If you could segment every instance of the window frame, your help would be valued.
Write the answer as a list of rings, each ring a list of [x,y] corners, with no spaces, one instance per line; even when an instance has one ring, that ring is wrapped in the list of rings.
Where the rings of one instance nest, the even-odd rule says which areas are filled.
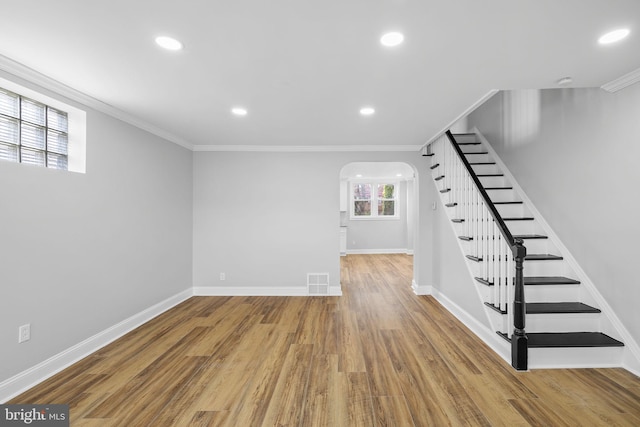
[[[363,220],[367,221],[376,220],[397,220],[400,218],[399,207],[399,198],[398,194],[399,188],[399,180],[373,179],[362,179],[353,179],[348,181],[349,189],[349,214],[350,220]],[[371,185],[371,197],[370,201],[371,205],[371,215],[355,215],[355,201],[365,201],[370,199],[355,199],[354,184],[367,184]],[[394,201],[394,215],[378,215],[378,201]],[[394,199],[378,198],[378,185],[394,185]]]

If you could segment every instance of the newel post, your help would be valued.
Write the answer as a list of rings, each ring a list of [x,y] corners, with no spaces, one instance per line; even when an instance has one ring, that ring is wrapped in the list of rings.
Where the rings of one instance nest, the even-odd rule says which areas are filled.
[[[515,251],[515,281],[514,304],[514,331],[511,338],[512,354],[512,366],[517,370],[527,370],[528,360],[528,338],[525,331],[525,319],[526,311],[524,289],[524,280],[523,265],[526,254],[526,250],[521,239],[515,239],[516,250]]]

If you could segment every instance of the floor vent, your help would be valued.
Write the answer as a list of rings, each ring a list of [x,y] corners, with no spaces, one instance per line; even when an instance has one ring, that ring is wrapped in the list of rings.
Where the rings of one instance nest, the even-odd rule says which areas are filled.
[[[307,277],[308,295],[329,295],[329,273],[308,273]]]

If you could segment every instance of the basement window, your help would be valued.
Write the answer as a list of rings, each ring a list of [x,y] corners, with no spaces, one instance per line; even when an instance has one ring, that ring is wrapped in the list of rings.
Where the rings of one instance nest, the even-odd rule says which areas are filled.
[[[396,182],[351,182],[350,201],[350,219],[399,219],[397,193],[398,186]]]
[[[3,79],[0,79],[0,160],[37,166],[46,168],[85,173],[85,141],[86,115],[83,111]]]

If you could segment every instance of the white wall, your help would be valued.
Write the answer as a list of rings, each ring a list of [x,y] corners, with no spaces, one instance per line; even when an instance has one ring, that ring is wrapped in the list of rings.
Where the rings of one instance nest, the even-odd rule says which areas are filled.
[[[613,94],[597,89],[564,89],[499,93],[469,116],[469,125],[477,127],[489,141],[532,201],[614,310],[636,342],[640,342],[640,311],[637,307],[640,297],[637,267],[638,242],[640,238],[640,199],[638,195],[640,146],[640,83]]]
[[[408,209],[407,181],[400,181],[397,190],[398,200],[397,204],[399,217],[392,219],[371,220],[369,219],[348,219],[347,222],[348,231],[347,240],[347,251],[366,253],[373,253],[377,252],[384,253],[388,251],[406,252],[409,248],[407,231]],[[350,212],[347,212],[347,218],[349,218]]]
[[[191,287],[192,231],[192,155],[189,151],[103,114],[74,103],[77,108],[87,109],[87,153],[86,174],[57,171],[0,161],[0,369],[0,383],[5,380],[167,298]],[[31,323],[31,341],[17,344],[18,326]],[[2,77],[30,86],[5,73],[0,73]],[[61,97],[46,91],[42,91],[55,98]]]
[[[416,279],[431,284],[431,247],[430,234],[431,214],[423,205],[428,206],[435,196],[432,185],[423,180],[431,179],[426,169],[426,160],[416,152],[303,153],[197,152],[194,155],[194,286],[206,288],[290,288],[293,292],[305,290],[307,272],[329,272],[332,287],[339,285],[339,231],[340,171],[343,166],[353,161],[402,161],[414,166],[419,172],[419,210],[426,215],[421,215],[415,252],[420,256],[415,258]],[[225,272],[226,280],[220,281],[220,272]]]

